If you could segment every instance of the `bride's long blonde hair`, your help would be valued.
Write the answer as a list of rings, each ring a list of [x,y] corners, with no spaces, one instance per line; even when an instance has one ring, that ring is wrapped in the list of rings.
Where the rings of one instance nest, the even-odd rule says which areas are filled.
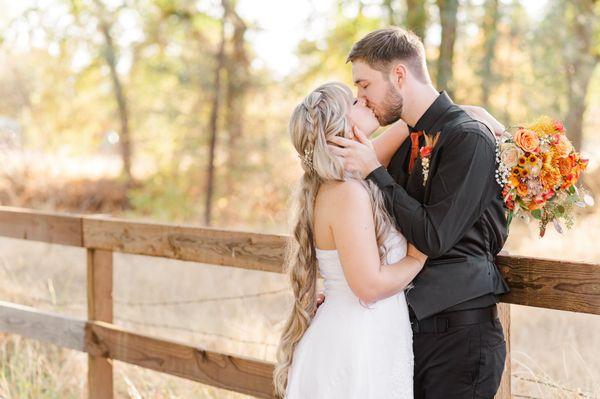
[[[277,397],[284,397],[289,369],[291,365],[294,349],[306,330],[316,309],[316,288],[318,272],[314,239],[313,222],[315,199],[321,184],[328,180],[344,181],[353,179],[361,183],[369,193],[371,198],[376,235],[381,262],[385,259],[386,251],[383,243],[391,227],[391,219],[385,208],[382,193],[374,183],[346,173],[340,159],[329,151],[326,140],[337,135],[345,135],[351,129],[346,115],[352,102],[352,92],[346,85],[334,82],[322,85],[309,94],[293,111],[288,128],[293,144],[301,159],[304,172],[297,191],[294,196],[295,204],[295,213],[292,219],[293,229],[286,255],[286,266],[294,296],[294,304],[290,315],[284,327],[277,352],[277,361],[274,371],[274,388]]]

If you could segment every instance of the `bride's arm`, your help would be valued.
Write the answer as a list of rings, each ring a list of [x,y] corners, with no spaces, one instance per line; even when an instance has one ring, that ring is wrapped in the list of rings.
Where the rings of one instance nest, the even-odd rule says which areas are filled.
[[[353,292],[364,302],[371,303],[393,295],[403,290],[421,270],[427,257],[413,247],[408,255],[398,262],[390,265],[381,266],[377,244],[371,202],[369,194],[361,184],[355,181],[347,181],[340,183],[333,188],[337,206],[332,210],[330,226],[346,279]]]
[[[409,134],[408,126],[404,121],[400,120],[393,124],[374,140],[373,141],[373,146],[378,160],[384,167],[388,166],[394,154],[402,144]]]
[[[461,108],[466,112],[473,118],[485,124],[496,136],[500,137],[504,135],[506,131],[505,127],[497,120],[486,110],[482,107],[469,105],[460,105]]]

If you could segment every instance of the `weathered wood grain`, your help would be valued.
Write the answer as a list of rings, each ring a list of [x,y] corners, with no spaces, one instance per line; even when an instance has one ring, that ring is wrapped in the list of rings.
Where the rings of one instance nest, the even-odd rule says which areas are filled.
[[[209,351],[175,342],[146,336],[127,331],[113,324],[97,321],[87,321],[42,311],[26,306],[0,301],[0,331],[13,334],[17,334],[56,345],[89,353],[95,357],[108,358],[121,361],[206,384],[262,398],[273,398],[271,380],[273,365],[266,362]]]
[[[113,319],[113,302],[112,298],[113,284],[113,252],[97,249],[87,249],[87,283],[88,319],[112,323]],[[89,354],[88,359],[88,397],[91,399],[110,399],[114,397],[113,382],[113,369],[111,360],[104,357]]]
[[[0,236],[51,243],[74,246],[83,246],[83,241],[81,218],[80,216],[54,213],[48,213],[21,208],[0,207]]]
[[[126,253],[161,257],[272,272],[281,272],[284,254],[285,236],[250,233],[204,228],[135,222],[92,217],[83,219],[84,245],[89,248],[96,248]]]
[[[497,256],[497,265],[511,288],[511,292],[501,298],[502,302],[553,309],[594,314],[600,314],[600,265],[580,262],[573,262],[515,256]]]
[[[272,375],[273,365],[265,362],[213,352],[171,341],[146,336],[127,331],[119,327],[104,322],[89,322],[87,329],[87,348],[89,352],[157,371],[174,375],[209,385],[239,392],[261,398],[273,398]]]
[[[8,302],[0,301],[0,332],[15,334],[53,344],[62,347],[83,351],[85,350],[85,341],[84,336],[85,321],[65,316],[60,316],[56,314],[35,309],[31,307]]]

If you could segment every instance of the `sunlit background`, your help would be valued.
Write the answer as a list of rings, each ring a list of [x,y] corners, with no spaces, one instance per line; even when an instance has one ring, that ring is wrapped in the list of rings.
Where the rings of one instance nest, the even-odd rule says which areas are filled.
[[[545,114],[564,120],[570,139],[591,160],[583,182],[598,202],[600,190],[600,26],[600,2],[592,0],[445,0],[301,1],[253,0],[205,1],[183,0],[0,0],[0,204],[53,211],[112,215],[118,217],[286,234],[289,195],[302,170],[285,131],[292,107],[317,84],[336,79],[351,85],[350,68],[344,62],[351,45],[370,30],[393,24],[411,28],[424,39],[430,71],[436,87],[447,90],[457,103],[482,105],[509,127]],[[283,276],[128,255],[115,255],[115,322],[125,327],[218,350],[271,361],[291,299]],[[600,397],[600,317],[512,306],[513,393],[518,397],[545,398]],[[0,243],[0,298],[85,318],[85,253],[78,249],[1,238]],[[0,335],[0,398],[77,398],[85,396],[86,356],[14,336]],[[515,221],[506,249],[515,254],[600,263],[600,213],[595,208],[578,211],[575,227],[561,235],[551,229],[540,240],[534,227]],[[238,398],[245,397],[115,362],[115,384],[120,398]]]

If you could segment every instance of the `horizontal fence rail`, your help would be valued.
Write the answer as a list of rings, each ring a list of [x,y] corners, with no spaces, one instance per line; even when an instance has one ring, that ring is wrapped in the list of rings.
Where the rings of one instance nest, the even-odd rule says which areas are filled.
[[[192,380],[209,385],[219,387],[262,398],[272,398],[272,367],[270,363],[213,352],[172,341],[150,337],[129,331],[109,323],[82,320],[39,310],[26,306],[0,301],[0,330],[91,354],[125,362],[146,368]]]
[[[124,253],[159,257],[279,273],[283,272],[284,251],[286,236],[143,222],[128,221],[120,219],[53,214],[15,208],[0,207],[0,236],[97,249]],[[497,256],[496,262],[502,274],[510,286],[512,292],[501,299],[506,303],[586,313],[600,314],[600,265],[582,262],[569,262],[550,259],[515,256]]]
[[[112,391],[112,366],[97,361],[104,358],[118,360],[214,386],[263,398],[272,398],[271,374],[273,365],[261,361],[203,350],[175,342],[144,336],[123,329],[112,324],[112,252],[159,257],[253,270],[282,273],[287,236],[124,220],[115,218],[42,212],[18,208],[0,207],[0,236],[64,245],[82,247],[88,249],[88,320],[79,320],[7,302],[0,302],[0,330],[42,340],[64,347],[90,353],[90,381],[100,376],[98,385],[107,387],[102,381],[109,381]],[[496,263],[512,291],[500,299],[504,303],[600,315],[600,265],[582,262],[567,262],[548,259],[513,256],[497,256]],[[510,319],[507,305],[502,305],[500,311],[509,345],[509,331]],[[510,381],[508,380],[496,397],[510,398]],[[107,397],[102,394],[94,394],[90,387],[90,397]]]

